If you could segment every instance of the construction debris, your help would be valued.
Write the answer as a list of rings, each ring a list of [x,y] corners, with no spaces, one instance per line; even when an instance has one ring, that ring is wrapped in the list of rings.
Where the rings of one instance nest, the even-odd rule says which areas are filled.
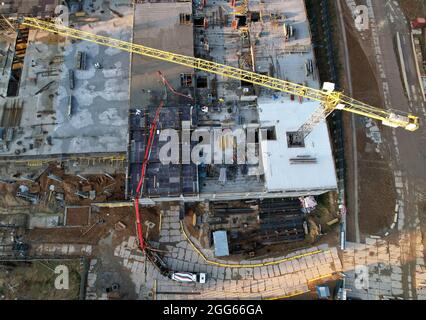
[[[115,230],[120,231],[125,229],[128,227],[121,221],[117,222],[114,226]]]

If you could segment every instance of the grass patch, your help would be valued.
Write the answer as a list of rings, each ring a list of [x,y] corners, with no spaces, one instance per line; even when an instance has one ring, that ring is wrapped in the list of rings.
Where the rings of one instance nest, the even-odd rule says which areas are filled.
[[[81,275],[81,268],[80,261],[46,261],[16,262],[0,263],[0,299],[11,300],[74,300],[79,298]],[[53,272],[58,265],[64,265],[68,267],[69,273],[69,289],[60,290],[55,288],[55,279],[60,275]]]

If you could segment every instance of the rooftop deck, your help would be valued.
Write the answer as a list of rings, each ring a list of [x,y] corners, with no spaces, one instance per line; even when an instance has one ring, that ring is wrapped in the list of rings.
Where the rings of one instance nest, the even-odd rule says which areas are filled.
[[[127,123],[129,104],[129,77],[130,55],[125,52],[88,42],[65,38],[39,30],[30,30],[18,96],[4,99],[8,101],[17,100],[22,107],[21,116],[17,123],[4,127],[13,126],[15,130],[14,139],[8,144],[8,149],[1,153],[2,156],[13,156],[20,155],[45,157],[53,155],[70,154],[126,152],[127,142]],[[133,37],[131,32],[133,16],[130,0],[124,0],[119,2],[111,3],[110,7],[122,13],[123,17],[111,16],[109,20],[74,25],[83,30],[128,41]],[[79,70],[76,66],[76,56],[79,51],[86,55],[86,68]],[[73,72],[74,88],[71,87],[70,72]],[[100,63],[100,68],[95,68],[95,63]],[[2,85],[0,90],[5,90]],[[123,3],[128,5],[123,7]]]

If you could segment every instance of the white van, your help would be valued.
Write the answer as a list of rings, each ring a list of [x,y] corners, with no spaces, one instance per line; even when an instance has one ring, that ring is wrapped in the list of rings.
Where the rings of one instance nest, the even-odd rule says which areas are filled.
[[[171,272],[170,278],[175,281],[182,282],[195,282],[202,283],[202,284],[206,282],[206,274],[204,273],[200,273],[196,274],[187,272],[173,272],[172,274]]]

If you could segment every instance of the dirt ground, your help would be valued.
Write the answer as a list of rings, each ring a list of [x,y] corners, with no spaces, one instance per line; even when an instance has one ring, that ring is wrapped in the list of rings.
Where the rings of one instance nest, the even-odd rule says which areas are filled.
[[[90,175],[83,179],[73,175],[65,174],[63,168],[59,167],[55,164],[51,164],[39,177],[35,182],[24,180],[11,184],[0,182],[0,213],[30,213],[34,212],[53,213],[63,212],[64,208],[64,204],[69,205],[89,205],[93,202],[120,201],[124,199],[125,179],[125,174],[119,174],[110,177],[103,175]],[[29,192],[38,196],[39,200],[37,205],[16,196],[19,186],[27,186]],[[95,191],[95,199],[86,199],[74,194],[78,191],[83,192]],[[52,174],[64,180],[61,182],[48,178],[48,174]],[[60,197],[64,198],[61,201]]]
[[[72,243],[97,244],[99,240],[105,237],[113,230],[118,234],[124,238],[131,236],[136,234],[135,227],[135,213],[133,207],[109,208],[102,208],[98,210],[93,206],[90,218],[90,222],[87,226],[77,227],[39,228],[28,230],[25,239],[30,242],[35,243]],[[153,208],[141,208],[143,229],[145,236],[147,227],[144,221],[149,221],[154,223],[155,227],[148,232],[148,240],[158,240],[159,233],[158,229],[160,216],[158,209],[155,207]],[[121,222],[127,227],[123,230],[116,230],[115,226],[118,222]],[[102,221],[101,224],[96,222]]]
[[[81,280],[80,275],[82,270],[81,265],[79,260],[68,261],[37,261],[25,263],[19,262],[8,263],[4,262],[0,263],[0,300],[13,300],[17,299],[22,300],[74,300],[79,298]],[[61,290],[55,289],[55,280],[58,275],[54,273],[56,265],[64,265],[68,267],[69,273],[69,290]]]
[[[124,241],[128,240],[130,236],[136,236],[134,208],[132,207],[122,211],[123,214],[127,215],[128,220],[121,219],[127,226],[126,230],[118,231],[113,229],[100,235],[100,240],[95,248],[94,252],[97,262],[95,267],[97,276],[96,284],[95,285],[97,294],[100,296],[102,294],[115,283],[119,284],[119,290],[118,295],[115,299],[131,300],[139,298],[136,293],[135,283],[131,276],[131,271],[123,266],[122,258],[114,256],[114,249]],[[140,208],[142,219],[142,223],[145,239],[153,241],[158,240],[159,235],[160,215],[160,211],[158,207],[151,207],[149,208]],[[155,225],[147,234],[147,221],[154,223]],[[139,249],[134,249],[135,252],[139,252]]]
[[[25,180],[12,184],[0,183],[0,208],[4,209],[0,213],[21,213],[30,214],[34,212],[41,213],[64,213],[64,205],[90,206],[92,202],[119,201],[123,200],[125,179],[124,173],[112,176],[100,175],[91,175],[83,179],[73,175],[65,174],[63,168],[52,163],[39,177],[35,182]],[[124,223],[128,232],[134,232],[134,207],[112,208],[93,209],[89,218],[87,213],[73,212],[78,209],[69,209],[68,216],[68,227],[28,230],[26,237],[28,241],[53,243],[81,243],[96,244],[99,239],[103,237],[108,230],[113,229],[115,224],[120,221]],[[38,204],[34,205],[15,196],[19,186],[27,186],[30,193],[37,194],[40,200]],[[96,197],[92,199],[84,199],[74,194],[76,191],[87,192],[92,190],[96,191]],[[57,176],[62,182],[48,178],[49,173]],[[63,195],[63,200],[58,199],[58,195]]]
[[[393,174],[389,166],[390,157],[387,150],[381,150],[380,154],[374,151],[373,142],[366,135],[364,119],[357,117],[358,124],[357,131],[358,168],[359,182],[359,222],[361,235],[383,234],[393,222],[396,193],[393,182]],[[348,12],[345,12],[346,25],[347,29],[348,44],[351,49],[349,52],[352,69],[353,94],[355,98],[377,107],[382,107],[383,103],[376,79],[376,69],[370,64],[372,52],[366,53],[359,43],[359,39],[352,29],[348,22]],[[353,194],[352,186],[353,180],[351,175],[353,162],[351,130],[350,115],[345,115],[344,119],[346,140],[346,160],[348,164],[347,175],[347,193],[349,197]],[[382,135],[387,138],[390,134],[390,130],[379,125]],[[348,212],[348,220],[349,228],[353,228],[353,222],[351,214],[353,207]],[[352,232],[348,230],[348,237],[351,237]]]
[[[110,177],[103,175],[95,175],[87,176],[86,181],[76,176],[64,174],[64,170],[53,165],[52,165],[39,178],[38,183],[40,186],[40,192],[46,192],[49,190],[49,186],[54,185],[56,192],[64,193],[64,199],[67,204],[85,205],[94,202],[100,202],[122,200],[124,196],[125,175],[123,174],[114,175],[112,180]],[[84,199],[75,194],[77,191],[86,192],[92,191],[93,189],[96,193],[96,196],[94,200],[88,199]],[[56,175],[65,180],[61,183],[48,178],[49,173]]]
[[[95,245],[93,252],[93,257],[97,259],[96,270],[97,277],[96,286],[96,290],[99,296],[102,294],[115,283],[119,284],[119,299],[137,299],[134,281],[131,278],[131,272],[122,265],[121,258],[114,256],[114,249],[124,241],[128,240],[130,236],[136,236],[135,221],[135,212],[133,207],[109,208],[104,208],[97,210],[93,206],[90,218],[90,225],[83,227],[67,227],[29,230],[25,237],[26,241],[33,243],[41,242],[44,243],[82,243]],[[142,222],[145,238],[152,241],[157,241],[159,236],[160,216],[160,211],[157,207],[145,208],[141,208]],[[126,227],[124,230],[115,228],[116,222],[122,222]],[[155,225],[147,234],[147,221],[154,223]],[[100,220],[105,222],[101,224],[94,224]]]
[[[86,206],[82,207],[68,208],[66,214],[66,218],[65,225],[68,226],[87,226],[90,222],[90,211],[91,211],[89,206]]]
[[[123,266],[121,258],[114,256],[114,248],[129,238],[123,234],[116,231],[112,231],[99,241],[99,243],[94,252],[97,262],[95,266],[95,270],[97,277],[96,283],[95,285],[98,296],[100,296],[115,283],[119,285],[119,291],[116,299],[133,300],[137,298],[135,287],[135,285],[131,278],[131,272]]]
[[[121,208],[103,208],[98,211],[94,208],[92,208],[92,213],[90,217],[90,222],[87,226],[79,227],[40,228],[28,230],[25,239],[33,243],[74,243],[97,244],[99,240],[107,235],[110,231],[114,229],[115,224],[120,221],[126,225],[125,229],[120,231],[116,231],[126,236],[134,235],[134,211],[132,207],[123,207]],[[101,220],[105,222],[99,224],[96,223]]]
[[[158,241],[159,237],[160,229],[159,231],[160,225],[160,211],[158,207],[144,207],[140,209],[140,211],[142,218],[143,226],[143,232],[148,241],[150,240],[154,241]],[[148,227],[146,223],[144,222],[150,222],[154,223],[155,226],[147,232]]]
[[[410,19],[414,19],[417,17],[426,17],[426,1],[424,0],[400,0],[398,1],[406,16]]]
[[[0,214],[3,213],[7,214],[8,213],[14,213],[10,209],[15,208],[25,210],[30,210],[30,204],[26,201],[15,196],[18,188],[16,184],[8,184],[0,182]]]
[[[125,174],[117,174],[112,176],[102,175],[90,175],[82,178],[64,173],[64,169],[56,164],[51,164],[40,176],[35,182],[27,181],[22,181],[12,184],[0,183],[0,208],[4,208],[4,213],[15,213],[23,212],[29,215],[33,212],[53,213],[64,212],[64,206],[84,206],[88,208],[93,203],[111,201],[122,201],[124,196]],[[65,227],[51,228],[38,228],[27,231],[26,241],[37,243],[76,243],[95,244],[108,234],[110,230],[114,230],[117,223],[121,222],[126,226],[124,230],[116,230],[124,235],[129,236],[135,234],[135,212],[133,206],[116,208],[100,208],[92,206],[90,217],[87,212],[80,212],[79,209],[68,208],[67,223]],[[146,220],[154,223],[155,227],[148,232],[148,240],[157,240],[159,235],[159,229],[160,214],[158,208],[141,208],[142,220],[145,236],[147,231]],[[16,197],[17,188],[23,185],[27,186],[30,192],[39,195],[40,199],[39,204],[33,205],[26,201]],[[95,191],[97,196],[93,199],[85,199],[75,195],[76,191],[84,192]],[[56,175],[61,182],[48,177],[49,174]],[[59,194],[63,195],[63,201],[56,199]]]

